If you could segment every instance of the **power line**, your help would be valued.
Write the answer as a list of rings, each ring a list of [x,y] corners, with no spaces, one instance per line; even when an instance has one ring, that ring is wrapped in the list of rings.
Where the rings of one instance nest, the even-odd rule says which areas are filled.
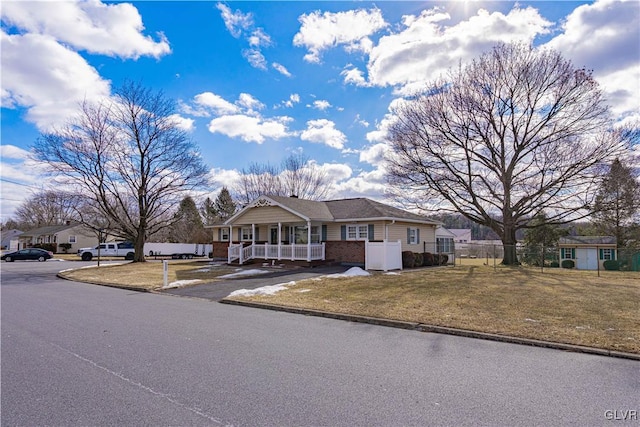
[[[26,184],[10,180],[9,179],[0,177],[0,181],[2,181],[17,185],[26,187],[31,188],[36,188],[32,185]]]

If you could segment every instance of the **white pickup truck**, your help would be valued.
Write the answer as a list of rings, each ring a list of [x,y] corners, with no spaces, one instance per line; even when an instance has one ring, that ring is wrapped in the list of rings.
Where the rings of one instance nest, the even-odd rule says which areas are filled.
[[[170,257],[174,259],[191,259],[194,257],[203,257],[208,255],[213,250],[211,244],[181,243],[155,243],[151,242],[144,245],[144,252],[146,256],[165,257]],[[84,261],[89,261],[94,257],[123,257],[127,260],[133,260],[135,251],[132,242],[111,242],[98,245],[100,246],[78,249],[78,255]]]

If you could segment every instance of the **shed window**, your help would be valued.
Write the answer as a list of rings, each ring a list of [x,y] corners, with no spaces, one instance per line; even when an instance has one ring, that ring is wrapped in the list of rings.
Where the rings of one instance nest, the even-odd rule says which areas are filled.
[[[614,260],[615,258],[615,253],[613,249],[600,249],[600,259],[603,260]]]
[[[561,259],[575,259],[575,248],[561,248]]]

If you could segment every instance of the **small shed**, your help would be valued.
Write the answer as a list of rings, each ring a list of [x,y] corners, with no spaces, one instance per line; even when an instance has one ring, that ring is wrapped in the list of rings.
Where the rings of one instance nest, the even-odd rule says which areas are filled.
[[[573,260],[575,263],[575,268],[582,270],[593,270],[604,269],[603,263],[608,260],[613,260],[617,259],[617,245],[616,238],[612,236],[568,236],[560,238],[558,243],[560,264],[565,260]]]

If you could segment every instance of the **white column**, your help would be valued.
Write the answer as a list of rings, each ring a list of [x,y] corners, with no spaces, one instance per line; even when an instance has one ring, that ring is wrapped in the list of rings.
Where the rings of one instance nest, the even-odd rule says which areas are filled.
[[[307,246],[307,261],[310,262],[311,260],[311,223],[309,220],[307,223],[308,232],[307,241],[308,241]]]
[[[282,225],[279,221],[278,226],[278,239],[277,244],[278,246],[277,255],[279,261],[281,258],[281,241],[282,243],[281,235],[281,231]]]

